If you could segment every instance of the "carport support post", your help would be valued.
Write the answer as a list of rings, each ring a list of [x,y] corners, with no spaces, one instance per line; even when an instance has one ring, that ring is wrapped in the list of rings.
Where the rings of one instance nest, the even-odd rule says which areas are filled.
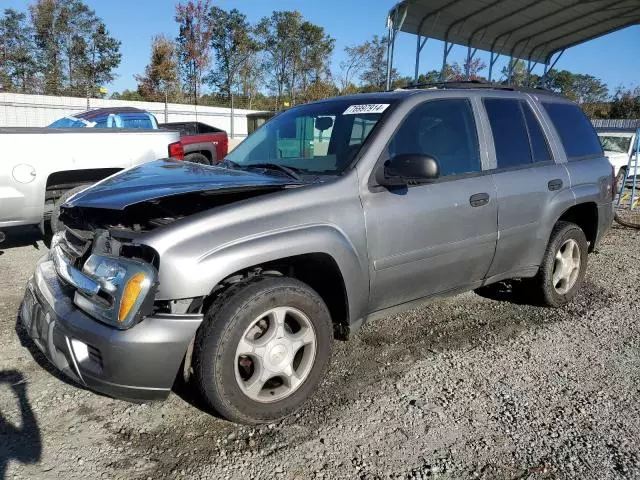
[[[549,63],[547,63],[551,61],[551,56],[548,57],[547,62],[546,64],[545,62],[545,69],[542,80],[542,85],[546,87],[547,81],[547,76],[549,72],[553,69],[565,51],[565,49],[562,49],[559,54],[553,62],[549,65]]]
[[[491,51],[489,70],[488,80],[491,84],[492,78],[493,68],[500,56],[500,54],[497,54],[492,51]]]
[[[471,62],[477,51],[477,48],[472,51],[472,47],[468,46],[467,56],[465,64],[465,76],[466,80],[470,80],[470,72]]]
[[[445,82],[446,81],[445,74],[447,63],[447,59],[450,52],[453,46],[452,42],[451,45],[448,41],[444,41],[444,45],[443,62],[440,76],[440,80],[441,82]]]
[[[538,62],[534,62],[533,65],[530,59],[528,60],[527,69],[527,73],[526,80],[527,86],[530,86],[530,82],[531,76],[533,70],[537,65]]]
[[[424,37],[424,39],[422,42],[422,37],[420,33],[417,34],[416,57],[415,64],[414,81],[414,85],[417,85],[418,81],[419,72],[420,56],[421,52],[427,41],[429,37]]]
[[[406,17],[407,12],[406,8],[403,12],[402,16],[398,22],[398,18],[399,12],[397,7],[392,12],[393,18],[389,15],[387,20],[388,26],[387,53],[387,69],[386,90],[391,90],[391,77],[393,69],[393,59],[395,40],[397,32],[401,27]]]
[[[391,86],[391,77],[393,57],[393,52],[395,40],[395,35],[391,32],[393,32],[393,23],[390,19],[388,30],[387,49],[387,71],[386,86],[386,90],[390,90]]]

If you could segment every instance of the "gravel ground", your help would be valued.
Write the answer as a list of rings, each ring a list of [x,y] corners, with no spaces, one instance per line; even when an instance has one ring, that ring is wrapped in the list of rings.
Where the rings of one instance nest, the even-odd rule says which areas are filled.
[[[591,256],[585,289],[571,306],[554,310],[483,298],[470,292],[367,325],[349,343],[337,342],[331,369],[318,394],[296,415],[274,425],[255,428],[232,424],[202,412],[184,388],[162,403],[136,405],[100,396],[70,384],[46,368],[46,360],[21,346],[15,332],[15,317],[26,280],[44,247],[24,237],[22,246],[5,249],[0,258],[0,409],[0,478],[183,478],[359,478],[366,479],[389,478],[519,478],[640,478],[640,304],[637,285],[640,278],[640,233],[614,227],[598,254]]]

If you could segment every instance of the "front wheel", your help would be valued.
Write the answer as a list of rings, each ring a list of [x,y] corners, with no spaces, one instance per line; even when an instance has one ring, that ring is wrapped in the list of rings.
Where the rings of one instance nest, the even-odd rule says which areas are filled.
[[[326,305],[316,292],[300,281],[286,277],[265,277],[233,286],[211,305],[196,336],[193,361],[195,382],[205,401],[215,410],[229,420],[249,424],[263,423],[278,420],[297,410],[316,388],[322,379],[331,356],[332,340],[332,322]]]
[[[560,221],[554,227],[537,276],[533,280],[533,285],[544,304],[554,307],[562,306],[570,302],[581,288],[586,272],[588,252],[588,244],[584,232],[575,224],[568,222]]]

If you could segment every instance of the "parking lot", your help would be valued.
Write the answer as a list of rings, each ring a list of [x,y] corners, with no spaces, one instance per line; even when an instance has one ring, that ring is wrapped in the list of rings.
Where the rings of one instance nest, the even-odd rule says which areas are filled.
[[[516,299],[490,300],[471,293],[434,302],[427,306],[368,325],[349,343],[337,342],[330,372],[320,391],[299,413],[277,424],[255,428],[231,424],[201,411],[188,390],[178,385],[167,402],[137,405],[104,397],[81,389],[55,374],[40,355],[22,346],[15,330],[15,318],[26,280],[45,247],[28,233],[0,250],[0,424],[0,478],[352,478],[630,478],[640,476],[640,339],[638,283],[640,276],[639,232],[614,227],[597,255],[591,255],[586,287],[570,307],[554,310],[518,304]]]

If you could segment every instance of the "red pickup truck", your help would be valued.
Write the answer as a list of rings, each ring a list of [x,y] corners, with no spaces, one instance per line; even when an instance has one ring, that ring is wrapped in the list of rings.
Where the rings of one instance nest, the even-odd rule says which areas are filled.
[[[222,161],[228,152],[228,137],[225,131],[200,122],[172,122],[157,125],[160,129],[175,130],[180,131],[180,144],[184,151],[184,160],[192,162],[210,165],[214,165]]]

